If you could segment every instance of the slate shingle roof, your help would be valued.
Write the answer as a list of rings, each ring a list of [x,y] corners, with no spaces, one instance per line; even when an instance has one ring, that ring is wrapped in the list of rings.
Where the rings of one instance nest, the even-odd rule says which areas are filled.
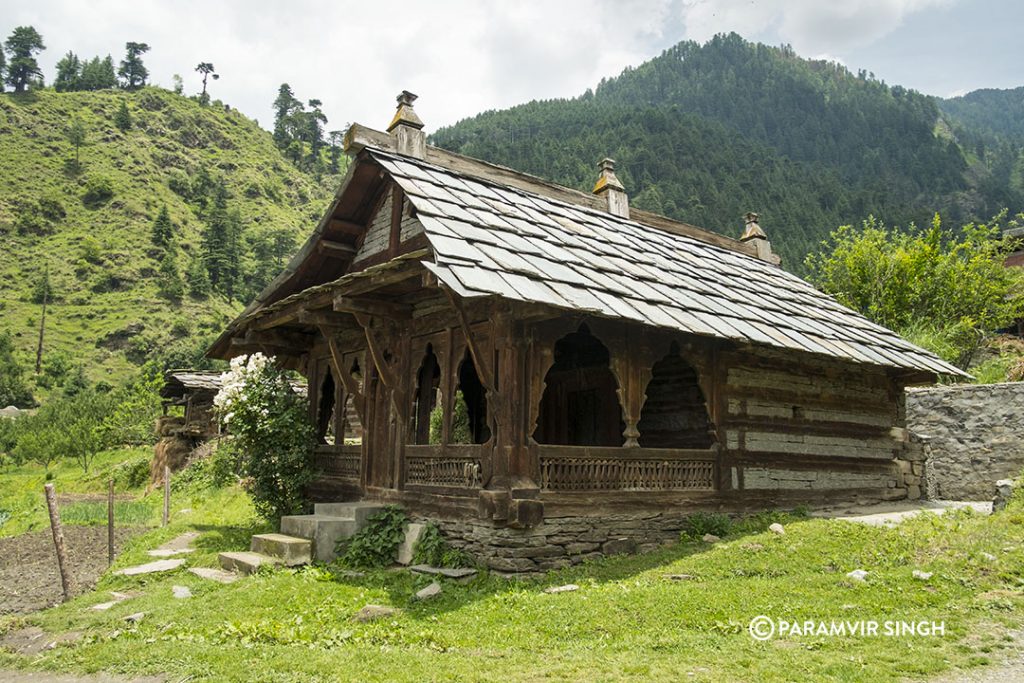
[[[369,153],[398,182],[415,208],[437,260],[426,265],[444,284],[463,297],[497,296],[709,336],[834,357],[854,362],[962,376],[963,372],[842,305],[794,275],[759,259],[616,216],[460,173],[418,160],[369,149]]]

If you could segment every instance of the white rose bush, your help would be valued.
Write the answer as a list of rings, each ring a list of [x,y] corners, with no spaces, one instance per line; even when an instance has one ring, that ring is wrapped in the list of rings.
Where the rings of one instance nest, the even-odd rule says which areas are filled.
[[[230,445],[236,468],[253,500],[256,510],[264,517],[275,522],[282,516],[302,512],[306,504],[304,488],[314,476],[313,461],[314,432],[303,397],[295,393],[286,374],[275,365],[272,358],[258,353],[234,358],[229,371],[221,375],[222,387],[214,400],[215,408],[231,436]]]

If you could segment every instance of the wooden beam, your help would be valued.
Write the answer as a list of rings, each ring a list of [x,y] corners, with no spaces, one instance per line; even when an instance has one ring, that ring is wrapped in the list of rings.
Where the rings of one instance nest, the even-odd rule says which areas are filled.
[[[424,270],[420,259],[430,254],[430,249],[422,249],[402,255],[400,264],[394,264],[390,262],[376,266],[381,271],[362,277],[345,288],[346,295],[354,296],[395,284],[420,275]]]
[[[282,346],[305,350],[312,346],[315,340],[314,336],[297,332],[289,332],[277,329],[260,331],[254,330],[249,330],[243,339],[248,343],[265,344],[273,346]]]
[[[392,192],[392,210],[388,250],[389,258],[393,258],[398,255],[400,245],[402,214],[404,199],[404,193],[400,185],[394,181]]]
[[[271,313],[255,317],[250,325],[251,329],[263,330],[291,323],[297,320],[300,314],[305,310],[319,309],[331,305],[334,294],[329,291],[324,291],[306,299],[297,300]]]
[[[352,322],[345,314],[326,309],[318,310],[313,310],[303,309],[298,316],[297,321],[303,324],[315,326],[332,332],[338,329],[347,328],[344,324],[347,321]],[[325,332],[324,337],[328,336]]]
[[[357,314],[363,314],[375,317],[402,320],[411,318],[412,312],[411,306],[388,301],[364,298],[359,298],[343,295],[339,295],[334,298],[333,311]]]
[[[317,248],[320,253],[330,256],[335,256],[345,258],[351,258],[356,252],[356,248],[352,245],[332,240],[322,239],[317,242]]]
[[[366,226],[360,224],[355,222],[336,218],[331,218],[326,225],[329,232],[336,233],[341,233],[347,235],[358,235],[362,233],[366,230]]]

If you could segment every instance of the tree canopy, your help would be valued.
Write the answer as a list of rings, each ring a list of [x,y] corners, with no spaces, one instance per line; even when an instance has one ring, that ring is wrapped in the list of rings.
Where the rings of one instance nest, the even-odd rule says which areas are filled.
[[[141,56],[150,50],[150,46],[146,43],[136,42],[126,42],[126,57],[120,64],[118,74],[123,80],[123,84],[126,89],[136,89],[144,86],[148,77],[148,71],[142,61]]]
[[[812,283],[872,320],[926,346],[965,369],[985,336],[1024,315],[1024,272],[1003,266],[1004,250],[1000,227],[1002,215],[985,224],[967,224],[956,232],[943,228],[938,213],[927,228],[889,228],[873,217],[856,227],[847,225],[834,230],[819,253],[810,255],[806,262]]]
[[[19,26],[13,31],[4,44],[10,58],[7,66],[6,81],[13,89],[15,93],[23,92],[34,83],[41,83],[42,77],[42,72],[34,56],[45,48],[42,37],[32,26]]]

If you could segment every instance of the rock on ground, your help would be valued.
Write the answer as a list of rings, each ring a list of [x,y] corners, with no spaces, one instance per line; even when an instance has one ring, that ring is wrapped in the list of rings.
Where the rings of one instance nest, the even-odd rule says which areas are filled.
[[[441,594],[442,590],[441,586],[438,582],[434,582],[422,589],[415,594],[416,599],[421,600],[429,599]]]
[[[162,572],[173,570],[184,564],[184,560],[178,559],[167,559],[152,562],[141,565],[130,567],[116,571],[115,574],[128,576]]]
[[[353,620],[358,622],[365,623],[398,615],[401,611],[395,608],[371,604],[368,604],[362,608],[353,616]]]

